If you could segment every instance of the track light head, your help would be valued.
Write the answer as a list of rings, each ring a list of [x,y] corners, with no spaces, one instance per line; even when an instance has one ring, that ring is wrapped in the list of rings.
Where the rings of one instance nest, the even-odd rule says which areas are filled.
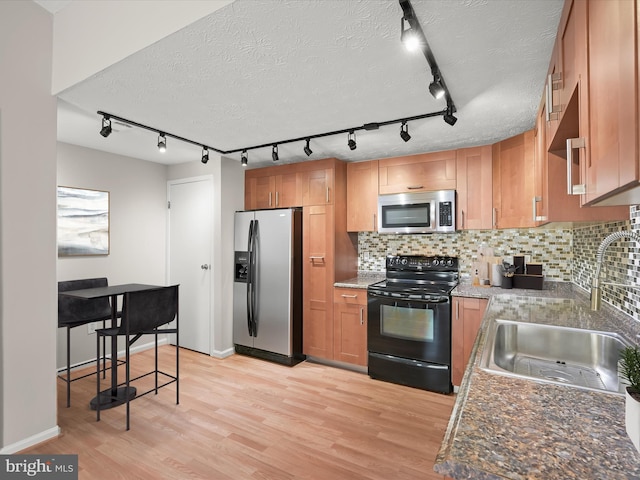
[[[166,138],[164,133],[160,133],[158,137],[158,141],[157,146],[159,151],[162,153],[166,152]]]
[[[109,117],[105,115],[102,120],[102,127],[100,131],[100,133],[103,137],[107,138],[112,132],[112,130],[111,121]]]
[[[419,34],[413,29],[411,27],[409,23],[409,19],[406,15],[401,18],[401,41],[404,45],[407,50],[411,52],[418,50],[422,43]]]
[[[411,137],[408,131],[408,126],[406,122],[403,122],[401,126],[400,135],[400,136],[405,142],[410,141]]]
[[[441,82],[439,75],[434,75],[434,79],[429,86],[429,90],[433,97],[437,99],[442,98],[445,94],[445,90]]]
[[[451,106],[449,106],[446,111],[446,112],[443,117],[445,122],[451,126],[452,126],[457,122],[457,118],[453,115],[453,110]]]
[[[209,157],[208,148],[204,146],[203,147],[201,162],[204,164],[205,164],[209,161]]]
[[[357,147],[355,139],[355,134],[353,130],[349,132],[348,137],[348,146],[352,151],[356,149]]]
[[[274,144],[272,150],[272,160],[275,162],[279,161],[278,148],[277,144]]]
[[[243,167],[247,167],[248,161],[248,157],[247,150],[243,150],[241,156],[241,164]]]
[[[303,149],[304,153],[308,156],[309,156],[313,153],[309,146],[310,144],[310,140],[308,137],[306,140],[306,145]]]

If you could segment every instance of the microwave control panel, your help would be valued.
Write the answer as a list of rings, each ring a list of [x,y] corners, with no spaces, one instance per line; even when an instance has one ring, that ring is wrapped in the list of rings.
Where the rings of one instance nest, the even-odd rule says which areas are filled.
[[[446,201],[444,202],[439,202],[439,226],[453,226],[453,222],[452,201]]]

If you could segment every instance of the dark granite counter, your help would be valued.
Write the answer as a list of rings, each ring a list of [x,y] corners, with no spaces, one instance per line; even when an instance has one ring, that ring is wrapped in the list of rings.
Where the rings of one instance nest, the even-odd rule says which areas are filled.
[[[356,277],[349,279],[340,281],[334,283],[334,287],[366,289],[370,285],[376,283],[385,279],[386,272],[359,271]]]
[[[625,396],[602,393],[494,374],[481,369],[479,365],[489,324],[496,318],[617,332],[632,341],[640,331],[640,323],[607,305],[598,312],[591,312],[588,296],[583,290],[570,284],[557,284],[540,291],[464,286],[459,286],[453,295],[491,298],[470,358],[434,469],[438,473],[457,479],[467,478],[486,479],[640,479],[640,456],[625,432]]]

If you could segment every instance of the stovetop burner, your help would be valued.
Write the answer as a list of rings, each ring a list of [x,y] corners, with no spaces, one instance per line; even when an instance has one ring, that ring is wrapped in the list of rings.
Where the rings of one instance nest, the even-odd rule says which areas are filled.
[[[458,269],[458,261],[457,257],[435,256],[400,255],[387,257],[386,262],[386,279],[368,287],[370,291],[383,292],[391,296],[405,296],[410,295],[414,298],[424,298],[435,299],[440,296],[448,298],[449,294],[458,283],[459,276]]]

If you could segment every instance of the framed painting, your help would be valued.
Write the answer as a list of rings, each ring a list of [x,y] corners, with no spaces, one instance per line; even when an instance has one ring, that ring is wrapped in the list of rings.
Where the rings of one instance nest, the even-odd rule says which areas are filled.
[[[110,234],[109,227],[109,191],[103,191],[59,186],[57,190],[57,231],[58,257],[74,256],[109,255],[109,238]]]

